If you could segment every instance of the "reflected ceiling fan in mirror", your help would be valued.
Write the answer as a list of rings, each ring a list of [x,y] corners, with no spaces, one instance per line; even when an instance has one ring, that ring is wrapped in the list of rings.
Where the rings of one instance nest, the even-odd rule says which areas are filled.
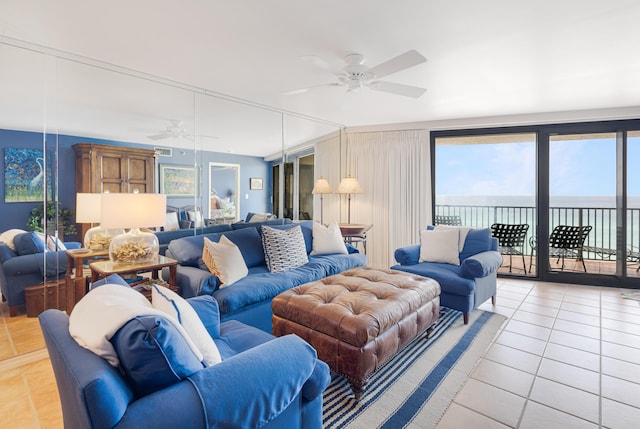
[[[418,98],[426,92],[425,88],[378,80],[389,75],[414,67],[427,61],[425,57],[415,50],[411,50],[371,68],[365,65],[365,56],[357,53],[348,54],[345,58],[345,66],[337,73],[333,73],[338,77],[336,82],[308,87],[285,92],[286,95],[291,95],[305,93],[312,89],[329,86],[346,87],[347,92],[356,92],[365,86],[370,89],[413,98]],[[307,56],[302,58],[311,62],[317,67],[332,72],[328,63],[316,56]]]
[[[178,120],[170,119],[169,121],[170,123],[165,129],[159,133],[147,136],[147,138],[155,141],[160,140],[172,138],[182,138],[186,139],[193,140],[193,134],[190,134],[184,126],[184,122],[182,120]],[[207,138],[214,139],[218,139],[218,136],[198,135],[197,137]]]

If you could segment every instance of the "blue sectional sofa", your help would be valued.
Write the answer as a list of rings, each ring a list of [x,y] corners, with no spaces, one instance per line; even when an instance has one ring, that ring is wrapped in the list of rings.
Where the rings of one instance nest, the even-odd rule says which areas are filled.
[[[153,233],[158,237],[159,245],[159,253],[165,256],[170,242],[177,239],[190,236],[232,231],[232,230],[250,226],[263,225],[261,224],[272,225],[290,224],[293,222],[289,219],[279,219],[257,223],[248,222],[255,213],[249,213],[247,216],[247,220],[238,222],[233,224],[221,224],[206,226],[202,228],[180,229],[168,231],[158,231]]]
[[[171,241],[166,255],[178,260],[177,279],[181,295],[186,298],[202,295],[211,295],[218,301],[222,321],[237,320],[271,333],[271,301],[278,294],[293,287],[329,276],[357,267],[366,265],[367,258],[351,246],[344,244],[350,253],[308,256],[310,262],[297,268],[281,272],[270,272],[266,265],[261,235],[261,226],[267,224],[275,228],[288,229],[299,225],[304,236],[307,254],[311,253],[313,238],[312,229],[313,221],[307,221],[282,225],[274,225],[272,221],[257,223],[246,223],[234,224],[232,231],[186,237]],[[220,289],[220,282],[217,276],[211,274],[202,260],[204,236],[214,242],[218,242],[223,234],[238,246],[249,271],[248,275],[230,286]]]
[[[399,264],[390,268],[432,278],[439,282],[441,289],[440,301],[443,306],[455,309],[463,312],[464,324],[468,323],[469,313],[489,298],[495,303],[495,299],[497,283],[497,270],[502,263],[502,256],[497,250],[497,239],[492,238],[490,229],[471,229],[467,234],[463,249],[459,254],[460,266],[448,263],[424,262],[419,262],[420,250],[420,243],[396,249],[394,257]]]

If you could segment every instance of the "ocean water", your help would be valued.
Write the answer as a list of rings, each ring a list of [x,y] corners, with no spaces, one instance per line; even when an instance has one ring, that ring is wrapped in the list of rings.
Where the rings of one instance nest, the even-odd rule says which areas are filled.
[[[527,246],[530,250],[530,241],[536,230],[535,196],[457,195],[437,195],[436,200],[436,214],[461,216],[462,224],[477,227],[487,227],[494,223],[529,223]],[[558,225],[591,225],[592,229],[584,245],[615,250],[617,224],[615,206],[615,197],[601,196],[551,196],[550,201],[550,229]],[[627,215],[627,248],[635,250],[640,249],[640,196],[629,197]],[[602,257],[597,255],[588,255],[595,258]]]

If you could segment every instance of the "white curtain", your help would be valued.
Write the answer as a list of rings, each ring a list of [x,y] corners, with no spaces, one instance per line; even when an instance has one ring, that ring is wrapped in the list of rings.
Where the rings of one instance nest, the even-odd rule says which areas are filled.
[[[418,230],[426,225],[431,218],[430,154],[428,134],[428,130],[409,130],[405,131],[373,132],[347,134],[347,139],[344,156],[346,165],[342,175],[349,174],[358,179],[364,192],[351,197],[351,223],[373,225],[367,236],[367,253],[370,266],[387,268],[395,264],[394,254],[395,248],[419,242]],[[341,219],[346,223],[347,215],[346,196],[340,196],[343,201]]]

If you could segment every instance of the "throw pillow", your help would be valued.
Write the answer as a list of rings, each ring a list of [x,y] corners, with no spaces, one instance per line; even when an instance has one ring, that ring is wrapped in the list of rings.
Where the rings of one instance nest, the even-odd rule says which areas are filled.
[[[455,265],[460,265],[458,248],[459,234],[458,230],[437,230],[422,230],[420,234],[421,238],[419,262],[434,262],[447,263]]]
[[[119,358],[119,365],[134,392],[137,397],[142,397],[175,384],[203,369],[203,365],[191,351],[185,339],[167,317],[161,316],[137,316],[126,323],[114,334],[110,341]]]
[[[157,316],[166,317],[179,332],[198,361],[203,361],[203,356],[182,326],[174,318],[168,317],[166,313],[152,307],[151,303],[140,293],[129,287],[124,287],[118,284],[105,284],[90,291],[75,305],[69,317],[69,332],[79,345],[102,357],[115,367],[119,366],[119,358],[110,340],[120,328],[133,318],[140,316]]]
[[[202,257],[204,263],[212,274],[216,275],[220,280],[221,284],[221,288],[228,286],[247,276],[248,270],[243,257],[238,247],[226,237],[222,235],[217,243],[210,240],[205,236]]]
[[[438,230],[454,230],[458,231],[459,235],[458,246],[459,252],[462,252],[465,244],[467,235],[472,228],[464,226],[439,225],[438,225],[433,229]]]
[[[204,226],[204,220],[202,214],[202,212],[198,210],[199,211],[188,211],[187,213],[189,220],[193,222],[194,226],[194,228],[203,228]]]
[[[179,225],[178,214],[177,212],[167,212],[165,218],[165,223],[164,230],[167,231],[174,231],[179,229]]]
[[[270,272],[280,272],[299,267],[308,263],[308,257],[304,237],[300,226],[296,226],[285,230],[262,226],[262,240],[265,256],[266,265]]]
[[[10,229],[0,234],[0,242],[4,242],[9,248],[15,252],[16,248],[13,240],[16,235],[28,232],[20,229]]]
[[[313,222],[312,233],[313,238],[311,255],[336,254],[347,254],[348,252],[346,247],[339,227],[337,223],[333,223],[328,226],[325,226],[317,222]]]
[[[52,236],[48,236],[47,239],[47,246],[50,251],[52,251],[67,250],[65,245],[64,244],[58,237]]]
[[[188,302],[176,293],[165,287],[157,285],[153,285],[152,292],[152,304],[154,308],[162,311],[177,320],[185,330],[191,339],[202,354],[205,362],[209,367],[222,361],[218,348],[195,311]]]

